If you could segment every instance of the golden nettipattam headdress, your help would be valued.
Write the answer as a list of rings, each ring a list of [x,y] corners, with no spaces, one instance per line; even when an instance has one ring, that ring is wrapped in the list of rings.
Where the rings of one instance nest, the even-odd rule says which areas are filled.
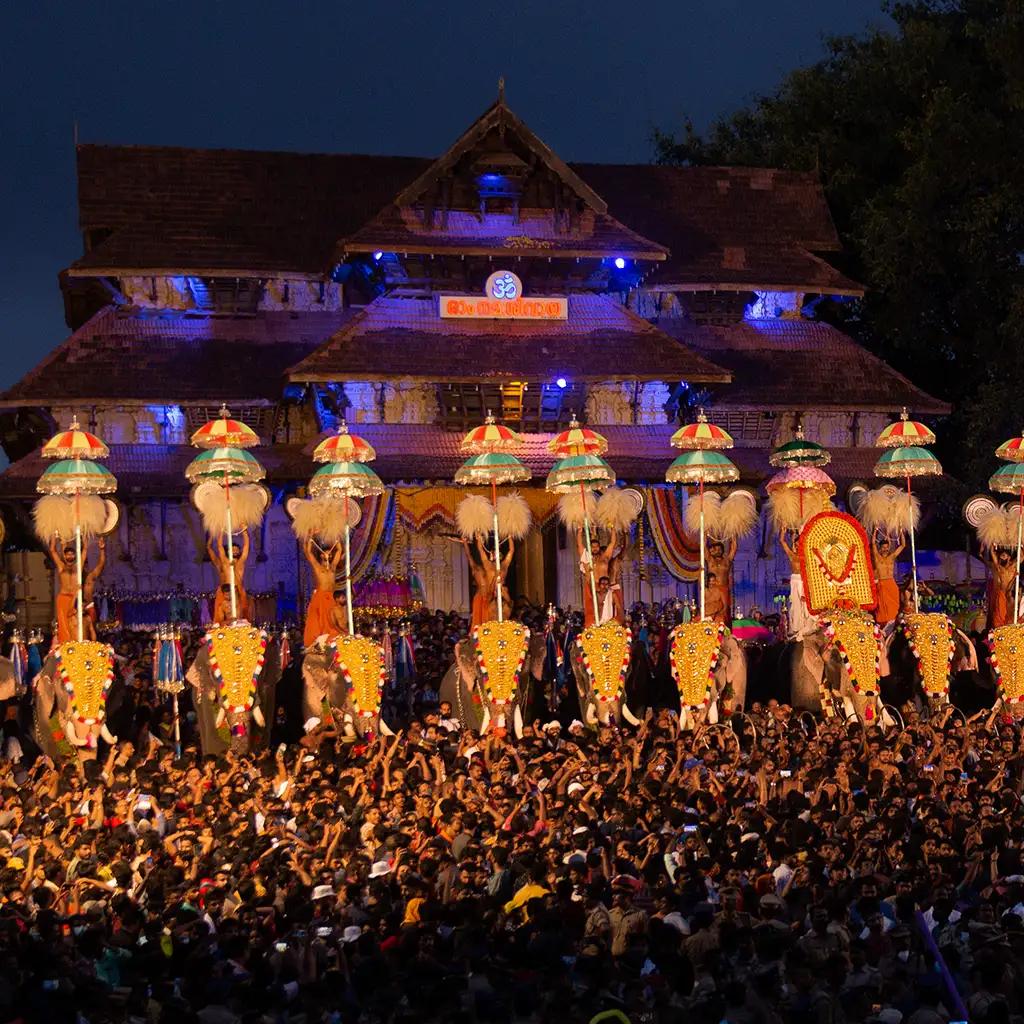
[[[806,523],[798,539],[801,574],[809,610],[813,613],[822,613],[836,607],[855,607],[868,611],[876,607],[877,595],[867,537],[861,524],[852,516],[836,511],[828,510],[815,515]]]
[[[1006,703],[1015,704],[1024,701],[1024,623],[1015,623],[993,629],[989,635],[990,661],[996,676],[1002,700]]]
[[[255,702],[257,684],[263,668],[268,637],[264,631],[247,625],[236,625],[217,628],[207,633],[204,639],[208,649],[210,670],[218,686],[220,704],[225,712],[243,714],[251,710]]]
[[[517,692],[519,675],[526,657],[530,635],[529,629],[520,622],[491,620],[480,624],[472,632],[479,667],[485,692],[489,700],[500,706],[512,702]]]
[[[916,661],[926,696],[930,698],[945,698],[949,693],[951,665],[955,652],[954,625],[952,619],[942,613],[909,613],[903,617],[903,631]]]
[[[114,651],[109,645],[98,641],[83,640],[65,642],[56,649],[56,665],[61,682],[69,696],[70,714],[80,724],[89,725],[102,723],[105,719],[107,698],[113,679]]]
[[[621,699],[629,663],[632,637],[630,629],[614,620],[598,626],[594,626],[583,630],[578,637],[582,663],[590,681],[595,698],[603,703]]]
[[[371,639],[357,634],[339,636],[334,642],[334,659],[349,688],[352,705],[357,714],[367,718],[375,716],[380,710],[386,670],[385,655],[380,645]]]
[[[671,632],[670,655],[671,671],[677,686],[682,707],[694,710],[710,705],[715,672],[718,664],[722,644],[728,629],[722,624],[706,620],[681,623]]]
[[[859,694],[869,698],[876,697],[879,691],[881,640],[881,632],[874,619],[858,611],[837,609],[818,620],[828,641],[839,653],[853,689]],[[873,717],[873,705],[869,701],[865,717],[869,720]]]

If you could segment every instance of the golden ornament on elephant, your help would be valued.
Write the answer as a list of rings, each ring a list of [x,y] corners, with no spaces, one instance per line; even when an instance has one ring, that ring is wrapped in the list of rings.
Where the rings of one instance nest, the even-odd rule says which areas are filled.
[[[632,637],[629,629],[614,620],[585,630],[578,637],[582,662],[591,684],[594,696],[600,702],[618,701],[622,697],[629,661]]]
[[[822,617],[819,621],[829,644],[835,647],[841,657],[843,665],[854,691],[868,699],[864,717],[870,722],[874,716],[873,698],[878,695],[880,672],[881,632],[874,619],[855,611],[837,611],[827,617]]]
[[[515,699],[519,676],[527,654],[530,632],[523,624],[509,620],[500,621],[490,620],[480,624],[473,630],[473,639],[480,673],[487,698],[498,706],[510,703]]]
[[[992,630],[989,635],[990,661],[996,676],[1001,697],[1004,703],[1013,704],[1024,702],[1024,622],[1002,626]]]
[[[697,709],[710,705],[715,673],[718,663],[722,644],[727,632],[725,625],[706,620],[686,622],[675,627],[671,634],[670,653],[671,670],[678,689],[681,704],[684,708]]]
[[[903,617],[903,631],[917,663],[925,694],[929,699],[944,698],[949,694],[951,665],[955,652],[954,625],[951,619],[943,613],[909,613]]]
[[[90,725],[102,723],[105,718],[107,696],[113,680],[114,653],[112,648],[101,641],[67,641],[56,649],[56,662],[61,681],[69,697],[70,715],[82,724]]]
[[[220,704],[228,713],[242,714],[252,709],[255,701],[257,683],[263,668],[268,637],[264,631],[247,625],[236,625],[217,628],[207,633],[204,639],[208,649],[210,670],[218,685]]]
[[[347,684],[353,709],[360,717],[371,718],[379,714],[385,678],[385,657],[383,649],[373,640],[358,634],[338,636],[333,643],[335,661]]]
[[[854,517],[835,511],[825,511],[811,518],[800,533],[797,545],[800,562],[800,571],[809,610],[816,615],[835,607],[856,607],[867,611],[875,608],[877,601],[876,585],[872,569],[868,539],[861,524]]]

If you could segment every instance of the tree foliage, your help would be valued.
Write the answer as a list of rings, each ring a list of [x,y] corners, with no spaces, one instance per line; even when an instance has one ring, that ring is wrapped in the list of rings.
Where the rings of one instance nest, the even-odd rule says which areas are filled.
[[[942,456],[949,469],[977,488],[994,469],[993,447],[1024,428],[1024,75],[1024,0],[919,0],[885,6],[894,28],[827,40],[824,60],[788,74],[777,90],[698,133],[687,123],[679,135],[656,134],[657,160],[669,163],[762,165],[818,171],[851,263],[844,268],[869,289],[863,302],[828,308],[826,314],[928,391],[953,403],[955,412],[942,429]]]

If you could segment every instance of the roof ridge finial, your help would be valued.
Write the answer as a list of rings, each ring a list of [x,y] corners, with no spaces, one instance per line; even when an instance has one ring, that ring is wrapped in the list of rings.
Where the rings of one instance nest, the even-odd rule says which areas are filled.
[[[499,76],[498,81],[498,105],[505,105],[505,80],[503,76]]]

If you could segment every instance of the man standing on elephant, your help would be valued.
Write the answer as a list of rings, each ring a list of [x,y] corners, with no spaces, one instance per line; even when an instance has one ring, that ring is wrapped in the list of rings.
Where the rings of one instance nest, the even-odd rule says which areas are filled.
[[[58,574],[59,590],[55,598],[56,642],[61,644],[77,638],[77,631],[75,625],[77,582],[77,572],[75,546],[68,544],[58,547],[56,536],[50,543],[49,553]]]
[[[341,548],[336,544],[327,551],[322,551],[311,536],[305,543],[305,556],[310,565],[314,581],[314,590],[307,608],[303,642],[305,648],[311,647],[320,636],[331,634],[335,599],[334,593],[338,567],[341,557]]]
[[[232,616],[230,593],[232,578],[234,578],[236,597],[237,619],[248,619],[248,599],[244,586],[244,574],[250,549],[250,544],[248,530],[243,530],[241,548],[231,540],[231,557],[230,559],[223,538],[208,542],[207,553],[218,572],[219,583],[214,602],[213,616],[214,622],[222,625],[230,623]]]
[[[98,617],[94,599],[96,584],[105,567],[106,561],[105,538],[99,537],[97,543],[99,551],[96,563],[86,574],[83,581],[84,623],[85,638],[91,640],[97,640],[96,627]]]
[[[872,535],[872,558],[876,578],[878,599],[875,617],[880,627],[895,620],[900,611],[900,599],[899,588],[895,580],[895,565],[899,555],[903,552],[905,544],[900,535],[898,546],[894,546],[892,538],[883,532]]]
[[[737,548],[736,539],[731,539],[727,544],[718,540],[709,539],[706,545],[707,579],[705,598],[705,608],[707,616],[720,622],[728,627],[732,626],[732,568]],[[714,612],[709,610],[713,604],[715,608]]]

